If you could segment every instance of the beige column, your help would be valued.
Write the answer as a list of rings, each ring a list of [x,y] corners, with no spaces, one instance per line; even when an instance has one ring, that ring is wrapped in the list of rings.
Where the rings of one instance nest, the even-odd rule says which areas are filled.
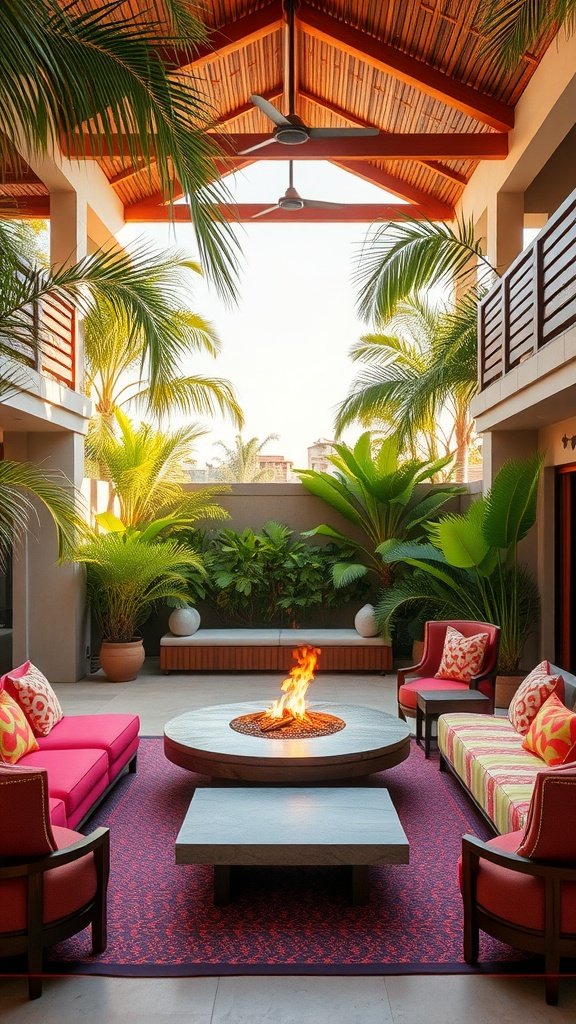
[[[523,248],[524,210],[524,193],[499,192],[492,196],[487,208],[487,256],[493,266],[497,269],[499,274],[503,274]]]
[[[80,261],[87,253],[87,220],[88,214],[86,201],[82,193],[71,190],[56,190],[50,192],[50,263],[57,268]],[[76,322],[75,355],[75,378],[77,390],[82,390],[84,376],[83,325],[79,316]]]

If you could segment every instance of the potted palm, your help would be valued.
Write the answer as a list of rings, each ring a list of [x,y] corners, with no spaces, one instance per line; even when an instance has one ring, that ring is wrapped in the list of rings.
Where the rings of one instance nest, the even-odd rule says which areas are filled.
[[[202,569],[198,555],[173,539],[159,540],[137,531],[128,531],[94,536],[75,551],[75,561],[86,565],[87,593],[90,604],[103,638],[100,653],[101,665],[109,681],[121,682],[134,679],[142,665],[145,657],[142,638],[137,636],[138,629],[148,616],[153,606],[160,601],[187,602],[187,571]]]
[[[487,495],[475,501],[463,515],[447,515],[428,525],[429,543],[403,543],[383,552],[383,559],[402,562],[416,571],[402,575],[382,597],[377,610],[380,621],[389,624],[402,608],[418,609],[424,603],[441,618],[464,618],[491,622],[501,627],[499,671],[502,675],[518,675],[524,644],[538,621],[539,600],[536,582],[532,573],[518,561],[518,545],[535,523],[537,491],[543,458],[538,454],[525,460],[510,460],[500,469]]]

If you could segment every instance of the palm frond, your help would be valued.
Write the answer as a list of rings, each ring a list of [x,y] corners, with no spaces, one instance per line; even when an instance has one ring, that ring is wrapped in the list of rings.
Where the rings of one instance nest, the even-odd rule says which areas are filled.
[[[490,58],[496,67],[508,70],[515,69],[527,51],[533,52],[538,49],[539,40],[564,23],[568,34],[572,34],[576,26],[576,0],[484,0],[480,9],[479,29],[486,38],[481,48],[481,56]]]

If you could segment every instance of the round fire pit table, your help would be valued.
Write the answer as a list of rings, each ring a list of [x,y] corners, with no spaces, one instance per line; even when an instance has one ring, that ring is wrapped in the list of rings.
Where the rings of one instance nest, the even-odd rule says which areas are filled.
[[[396,766],[408,757],[410,748],[410,730],[406,723],[391,715],[369,708],[354,705],[310,704],[310,710],[338,716],[346,722],[345,728],[331,735],[302,739],[272,739],[247,735],[237,732],[230,727],[230,722],[241,716],[263,710],[253,703],[246,702],[200,708],[175,717],[164,728],[164,753],[170,761],[188,770],[215,777],[262,783],[268,782],[303,783],[359,777]]]

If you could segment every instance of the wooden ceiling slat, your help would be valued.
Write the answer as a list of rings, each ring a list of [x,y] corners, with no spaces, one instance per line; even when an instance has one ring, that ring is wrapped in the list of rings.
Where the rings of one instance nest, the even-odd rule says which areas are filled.
[[[257,41],[282,27],[283,19],[281,1],[276,0],[272,4],[224,24],[217,30],[211,33],[209,44],[197,49],[191,61],[189,51],[180,52],[172,50],[166,50],[166,57],[174,67],[185,68],[196,71],[217,59],[237,52],[249,44]]]

